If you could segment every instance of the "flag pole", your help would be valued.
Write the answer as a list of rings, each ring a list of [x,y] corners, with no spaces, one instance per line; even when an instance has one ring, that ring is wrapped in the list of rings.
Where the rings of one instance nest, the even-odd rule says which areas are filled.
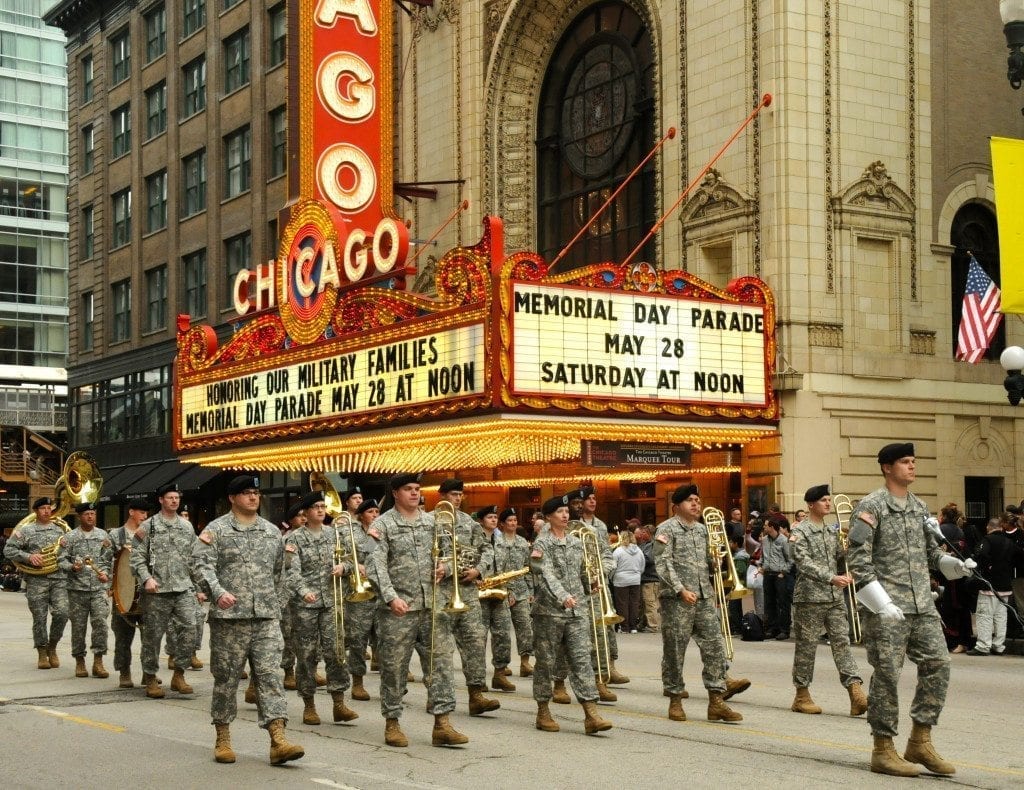
[[[429,246],[460,213],[469,207],[469,203],[468,199],[464,199],[459,205],[429,239],[422,243],[419,248],[410,260],[406,264],[407,268],[413,265],[421,253]]]

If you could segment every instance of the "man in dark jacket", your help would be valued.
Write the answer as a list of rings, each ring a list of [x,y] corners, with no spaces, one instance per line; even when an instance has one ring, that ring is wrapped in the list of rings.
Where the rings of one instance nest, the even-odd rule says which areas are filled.
[[[979,589],[976,609],[977,631],[978,636],[976,645],[967,654],[978,656],[993,654],[1002,654],[1005,650],[1007,611],[1012,594],[1013,570],[1019,559],[1020,550],[1011,537],[1004,532],[1002,519],[992,517],[987,524],[987,535],[981,542],[974,556],[980,577],[987,579],[994,589]]]
[[[641,577],[641,585],[643,601],[643,621],[645,625],[645,630],[658,632],[661,622],[658,595],[659,577],[656,570],[653,546],[649,527],[643,527],[635,531],[637,544],[643,553],[645,560],[645,567]]]

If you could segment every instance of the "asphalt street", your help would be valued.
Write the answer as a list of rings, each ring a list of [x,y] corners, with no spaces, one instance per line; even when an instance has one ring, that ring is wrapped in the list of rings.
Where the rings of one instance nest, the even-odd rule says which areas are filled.
[[[530,680],[513,677],[517,692],[498,693],[503,708],[481,717],[468,716],[463,677],[456,671],[458,706],[451,722],[471,739],[467,746],[451,749],[430,746],[431,717],[424,712],[425,693],[421,683],[411,684],[402,725],[411,742],[406,750],[385,747],[375,673],[366,678],[372,701],[350,703],[361,715],[349,725],[330,724],[330,696],[320,691],[317,703],[325,723],[318,727],[301,725],[301,699],[289,691],[290,737],[305,747],[306,757],[282,767],[269,766],[267,734],[256,727],[256,709],[239,699],[239,717],[231,728],[238,763],[218,766],[212,756],[214,733],[208,714],[213,679],[207,670],[186,672],[196,694],[185,698],[169,690],[164,701],[147,700],[142,689],[120,690],[108,656],[111,679],[76,679],[70,652],[70,626],[60,646],[61,668],[38,671],[24,595],[0,593],[0,783],[13,788],[255,787],[336,788],[640,788],[644,787],[745,788],[856,786],[861,788],[934,787],[1020,788],[1024,783],[1024,754],[1020,742],[1024,661],[1020,656],[988,657],[953,656],[952,682],[942,720],[932,735],[939,751],[958,766],[956,777],[899,779],[869,773],[871,738],[866,721],[848,717],[848,700],[825,644],[819,647],[813,695],[825,714],[810,716],[790,712],[792,642],[737,643],[732,675],[751,678],[752,688],[731,702],[745,720],[735,725],[708,722],[696,646],[688,656],[688,722],[669,722],[660,682],[661,643],[659,634],[620,635],[620,667],[633,681],[617,689],[619,702],[600,707],[615,728],[599,736],[584,736],[580,706],[551,705],[562,732],[550,735],[535,730]],[[909,663],[901,681],[901,708],[905,717],[914,689],[915,669]],[[866,679],[871,675],[861,647],[854,650]],[[896,745],[901,752],[910,726],[907,717]],[[161,672],[166,687],[171,673]]]

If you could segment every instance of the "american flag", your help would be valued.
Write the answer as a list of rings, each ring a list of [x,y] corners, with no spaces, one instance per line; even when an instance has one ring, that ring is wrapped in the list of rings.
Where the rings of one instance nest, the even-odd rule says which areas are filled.
[[[999,325],[1002,315],[999,311],[1001,300],[1001,291],[981,267],[972,253],[970,259],[965,293],[963,299],[961,323],[959,328],[956,358],[974,364],[983,357]]]

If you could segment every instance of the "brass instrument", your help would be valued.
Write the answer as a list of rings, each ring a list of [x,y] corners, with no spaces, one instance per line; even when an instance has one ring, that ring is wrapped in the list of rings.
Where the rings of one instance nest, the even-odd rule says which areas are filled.
[[[712,578],[719,614],[720,629],[723,637],[726,657],[731,661],[734,656],[734,647],[728,617],[728,601],[739,599],[751,593],[738,576],[729,545],[724,513],[717,508],[709,507],[703,510],[703,520],[708,532],[708,544],[709,556],[713,566]],[[726,565],[723,569],[723,559]]]
[[[598,675],[604,683],[610,680],[610,647],[606,627],[622,622],[624,618],[619,616],[612,605],[602,563],[602,556],[596,532],[588,528],[581,520],[571,520],[568,525],[570,534],[582,542],[584,567],[591,584],[596,587],[596,592],[587,596],[590,609],[593,643],[597,658]]]
[[[452,503],[443,500],[438,503],[433,512],[434,529],[432,555],[435,571],[432,590],[431,637],[427,678],[432,680],[434,663],[437,608],[437,591],[440,583],[437,578],[436,568],[442,562],[447,563],[452,570],[453,585],[453,595],[443,611],[449,614],[462,614],[469,609],[460,596],[458,576],[459,551],[456,530],[457,513]],[[450,536],[451,557],[442,556],[441,540],[446,535]]]
[[[838,522],[838,537],[840,547],[843,553],[842,566],[841,570],[844,575],[850,574],[846,557],[849,547],[849,521],[852,514],[853,508],[850,498],[844,494],[838,494],[832,497],[833,508]],[[854,585],[850,584],[843,589],[849,613],[852,643],[860,644],[862,640],[862,633],[857,600]]]
[[[339,662],[344,662],[346,658],[345,642],[344,601],[341,577],[332,572],[332,586],[335,621],[335,633],[334,650],[336,658]],[[310,486],[312,490],[322,492],[324,496],[325,509],[332,519],[338,519],[345,511],[340,495],[323,473],[315,471],[310,474]],[[334,529],[335,543],[333,554],[333,565],[341,564],[345,557],[339,530],[335,525]]]
[[[478,591],[480,600],[506,600],[508,593],[505,587],[510,581],[530,573],[530,568],[524,566],[524,568],[495,575],[477,582]]]
[[[349,584],[351,591],[345,596],[344,600],[350,602],[359,602],[373,599],[376,595],[368,579],[363,576],[359,568],[358,553],[355,534],[356,522],[348,511],[343,511],[334,521],[335,530],[339,530],[339,521],[347,530],[350,546],[350,555],[352,563],[352,570],[349,575]]]
[[[87,557],[82,561],[83,566],[90,568],[96,575],[99,579],[104,573],[96,565],[92,557]]]

